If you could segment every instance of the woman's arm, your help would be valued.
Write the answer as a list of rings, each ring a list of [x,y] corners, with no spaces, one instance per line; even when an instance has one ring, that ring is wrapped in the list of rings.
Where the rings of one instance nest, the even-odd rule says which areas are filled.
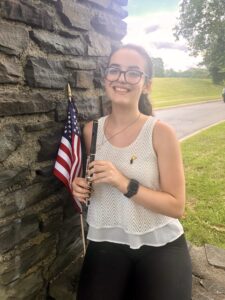
[[[174,130],[170,128],[167,124],[158,121],[153,132],[153,143],[158,159],[158,164],[159,170],[161,191],[154,191],[143,186],[140,186],[137,194],[132,199],[141,205],[158,213],[177,218],[181,217],[183,215],[185,202],[185,183],[183,166],[180,149],[180,146],[175,134]]]

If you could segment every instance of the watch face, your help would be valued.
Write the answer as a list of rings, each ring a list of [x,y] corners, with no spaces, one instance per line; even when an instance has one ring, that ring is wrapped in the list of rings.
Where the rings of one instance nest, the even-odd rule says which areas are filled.
[[[133,179],[131,179],[128,186],[127,193],[125,194],[124,195],[129,198],[130,198],[136,194],[138,190],[139,186],[139,182],[137,180]]]

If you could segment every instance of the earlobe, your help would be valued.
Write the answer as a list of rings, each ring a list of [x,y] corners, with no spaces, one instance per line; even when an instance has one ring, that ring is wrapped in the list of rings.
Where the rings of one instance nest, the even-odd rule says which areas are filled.
[[[143,89],[142,93],[145,94],[149,94],[151,91],[151,81],[147,81],[144,86]]]

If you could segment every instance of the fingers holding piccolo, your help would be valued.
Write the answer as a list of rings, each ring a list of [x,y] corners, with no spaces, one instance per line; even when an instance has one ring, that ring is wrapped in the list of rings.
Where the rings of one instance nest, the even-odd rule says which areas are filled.
[[[74,197],[74,198],[78,199],[81,203],[86,203],[87,199],[89,199],[91,194],[92,188],[90,185],[90,184],[85,178],[77,177],[73,180],[72,185],[72,193]]]

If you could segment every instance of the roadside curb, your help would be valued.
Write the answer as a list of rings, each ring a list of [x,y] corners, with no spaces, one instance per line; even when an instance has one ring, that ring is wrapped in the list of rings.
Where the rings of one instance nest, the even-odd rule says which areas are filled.
[[[196,131],[193,133],[184,137],[184,138],[179,139],[179,142],[182,142],[186,140],[187,139],[191,138],[191,137],[196,135],[202,132],[203,131],[204,131],[221,123],[225,122],[225,120],[220,120],[222,121],[218,121],[217,123],[212,124],[209,126],[208,126]]]
[[[160,108],[155,108],[155,110],[153,106],[153,111],[164,110],[172,109],[181,107],[190,106],[202,104],[214,102],[218,102],[223,101],[222,99],[218,98],[219,99],[214,99],[203,101],[192,103],[182,104],[171,106],[167,106]]]

